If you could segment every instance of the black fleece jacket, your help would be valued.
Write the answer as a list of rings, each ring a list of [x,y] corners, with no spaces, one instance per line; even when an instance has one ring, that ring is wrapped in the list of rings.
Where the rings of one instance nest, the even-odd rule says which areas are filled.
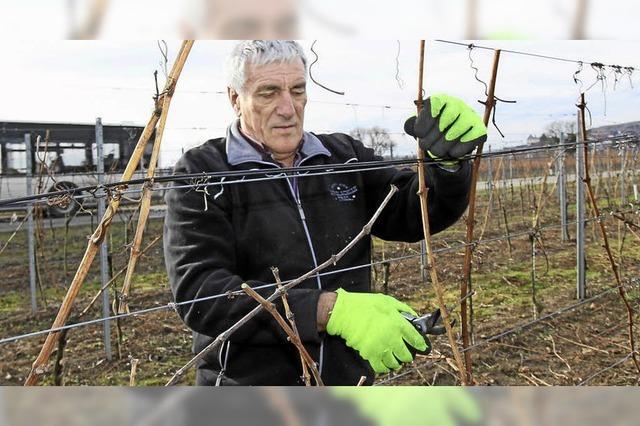
[[[399,188],[373,227],[372,234],[386,240],[416,242],[422,238],[417,173],[389,167],[378,170],[306,176],[302,172],[296,179],[286,178],[208,186],[207,191],[190,188],[169,189],[166,194],[167,209],[164,233],[165,260],[172,291],[177,303],[238,290],[243,282],[256,287],[275,282],[270,267],[277,266],[283,281],[296,278],[323,262],[348,244],[370,218],[393,184]],[[288,292],[288,297],[301,338],[313,358],[320,364],[322,377],[326,385],[354,385],[364,375],[371,384],[375,375],[367,362],[340,338],[320,333],[316,329],[317,300],[322,291],[334,291],[340,287],[353,292],[371,291],[370,268],[366,266],[332,274],[334,271],[370,263],[370,238],[364,238],[336,264]],[[214,384],[218,376],[222,384],[263,385],[302,385],[300,360],[295,347],[286,340],[286,335],[268,313],[262,312],[229,338],[229,342],[199,364],[197,375],[197,384]],[[178,314],[194,332],[194,351],[199,351],[257,305],[256,301],[246,296],[229,297],[224,296],[178,306]],[[441,231],[459,219],[467,207],[470,182],[470,165],[465,161],[457,172],[446,171],[436,166],[425,167],[429,189],[429,214],[432,234]],[[264,169],[277,176],[279,166],[263,154],[260,161],[249,160],[233,165],[228,163],[226,138],[211,140],[185,153],[175,166],[175,174]],[[301,166],[326,165],[361,162],[382,160],[360,142],[344,134],[313,135],[326,152],[303,158]],[[273,287],[257,290],[265,298],[273,292]],[[282,304],[277,302],[278,310],[284,315]],[[174,185],[193,183],[185,180]]]

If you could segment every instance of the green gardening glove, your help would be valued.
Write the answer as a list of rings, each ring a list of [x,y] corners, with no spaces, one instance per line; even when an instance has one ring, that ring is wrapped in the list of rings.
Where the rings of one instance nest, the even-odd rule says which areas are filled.
[[[404,128],[406,133],[418,139],[420,148],[426,152],[428,156],[446,166],[456,165],[459,159],[471,153],[476,147],[487,139],[487,129],[479,115],[469,106],[458,98],[443,94],[436,94],[428,98],[424,103],[424,107],[418,116],[409,118],[405,123]]]
[[[411,362],[413,358],[406,343],[423,352],[427,346],[425,340],[415,328],[404,318],[400,312],[406,312],[417,316],[414,310],[407,305],[388,295],[369,293],[351,293],[341,289],[337,289],[337,298],[326,327],[327,334],[342,337],[348,346],[358,351],[361,357],[368,361],[376,373],[387,373],[392,369],[400,368],[400,362],[405,363]]]

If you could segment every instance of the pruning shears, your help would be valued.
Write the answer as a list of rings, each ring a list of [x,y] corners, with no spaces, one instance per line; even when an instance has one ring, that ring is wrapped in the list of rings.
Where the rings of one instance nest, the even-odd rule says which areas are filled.
[[[431,352],[432,346],[430,341],[427,335],[442,335],[446,333],[446,329],[442,322],[442,317],[440,309],[438,308],[431,313],[418,317],[406,312],[401,312],[405,319],[409,321],[423,337],[427,345],[427,349],[424,351],[416,351],[412,348],[408,348],[418,354],[427,355]],[[476,294],[476,291],[471,291],[459,300],[459,303]],[[447,312],[451,313],[454,309],[454,307],[447,307]],[[450,324],[452,328],[456,323],[455,319],[452,319]]]
[[[410,314],[402,311],[402,315],[423,335],[441,335],[446,333],[445,327],[442,323],[442,318],[440,309],[438,308],[433,312],[422,316],[416,317]],[[451,322],[451,326],[455,326],[455,318]]]
[[[415,351],[418,353],[424,355],[428,355],[431,351],[432,346],[430,340],[428,339],[428,335],[440,335],[445,334],[446,329],[442,322],[441,310],[438,308],[433,312],[422,316],[416,317],[409,313],[403,312],[401,313],[416,329],[423,337],[427,344],[427,349],[424,351]],[[455,326],[455,319],[451,321],[451,326]]]

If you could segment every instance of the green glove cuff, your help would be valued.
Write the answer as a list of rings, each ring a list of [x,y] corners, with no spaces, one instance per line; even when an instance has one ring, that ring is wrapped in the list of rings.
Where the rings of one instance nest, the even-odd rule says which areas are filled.
[[[447,168],[452,168],[452,169],[459,165],[459,161],[457,160],[447,161],[440,158],[435,155],[429,150],[425,151],[429,157],[435,161],[436,161],[441,165]]]

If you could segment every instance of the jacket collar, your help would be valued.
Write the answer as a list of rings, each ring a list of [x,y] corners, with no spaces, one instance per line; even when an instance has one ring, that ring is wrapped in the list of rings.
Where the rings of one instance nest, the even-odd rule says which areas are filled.
[[[258,151],[241,133],[239,129],[239,119],[237,119],[227,128],[226,143],[226,150],[228,163],[233,166],[243,163],[252,162],[265,162],[265,154]],[[319,155],[331,156],[329,151],[316,136],[308,132],[303,132],[303,140],[299,152],[303,158],[307,158]]]

